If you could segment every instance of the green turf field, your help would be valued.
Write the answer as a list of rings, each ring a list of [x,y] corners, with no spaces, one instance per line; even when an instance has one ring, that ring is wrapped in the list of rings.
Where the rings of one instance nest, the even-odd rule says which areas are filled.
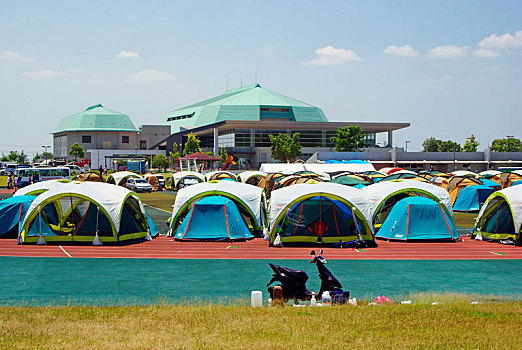
[[[225,299],[247,299],[253,289],[265,291],[265,285],[272,275],[267,260],[251,260],[117,259],[0,257],[0,265],[4,267],[0,279],[1,292],[0,305],[49,305],[76,304],[101,305],[156,304],[164,301],[195,300],[221,301]],[[383,294],[390,297],[402,298],[412,293],[428,292],[443,293],[462,293],[484,295],[499,295],[518,298],[522,297],[518,276],[522,268],[522,260],[329,260],[327,265],[349,291],[358,298],[373,297]],[[309,276],[308,288],[317,291],[319,284],[316,267],[305,260],[276,260],[277,264],[305,270]]]

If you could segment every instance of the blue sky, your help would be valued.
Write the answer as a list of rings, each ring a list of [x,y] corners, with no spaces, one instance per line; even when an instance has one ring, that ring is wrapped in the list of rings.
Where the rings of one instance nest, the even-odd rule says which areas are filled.
[[[462,142],[473,132],[484,149],[493,139],[512,135],[522,139],[522,1],[516,1],[210,1],[0,1],[0,124],[12,126],[0,135],[0,153],[22,149],[31,154],[42,149],[41,145],[52,144],[51,132],[62,117],[79,112],[99,102],[108,108],[130,115],[136,125],[162,123],[167,112],[225,92],[228,74],[228,87],[236,88],[254,82],[256,69],[259,83],[266,88],[321,107],[330,121],[385,121],[410,122],[413,126],[395,134],[395,145],[402,146],[409,140],[408,150],[421,150],[421,141],[430,136]]]

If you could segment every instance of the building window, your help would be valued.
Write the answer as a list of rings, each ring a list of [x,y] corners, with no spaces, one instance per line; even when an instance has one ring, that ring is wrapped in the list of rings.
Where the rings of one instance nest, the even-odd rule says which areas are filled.
[[[129,136],[122,136],[122,143],[127,143],[128,145],[129,141]]]
[[[261,107],[261,112],[267,112],[284,113],[289,113],[290,111],[290,109],[289,108],[279,107]]]
[[[140,150],[145,150],[147,149],[146,144],[146,140],[141,140],[140,143]]]
[[[177,116],[175,116],[167,118],[167,121],[172,121],[185,119],[194,117],[195,113],[196,112],[189,114],[185,115]]]
[[[89,135],[83,135],[82,138],[82,143],[91,143],[91,136]]]

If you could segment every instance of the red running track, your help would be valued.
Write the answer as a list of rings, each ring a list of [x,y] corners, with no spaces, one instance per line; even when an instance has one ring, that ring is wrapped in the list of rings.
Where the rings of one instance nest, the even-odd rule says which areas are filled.
[[[45,246],[29,245],[18,245],[16,239],[0,239],[0,256],[41,257],[114,258],[156,258],[179,259],[301,259],[309,257],[310,248],[301,248],[288,247],[280,248],[268,247],[267,242],[261,239],[256,239],[246,242],[176,242],[165,236],[160,236],[152,241],[120,246],[105,246],[49,245]],[[415,259],[522,259],[522,247],[509,246],[496,243],[477,241],[465,237],[463,242],[425,243],[411,243],[378,241],[379,248],[354,249],[324,248],[327,259],[352,259],[356,260],[379,259],[385,260],[394,259],[410,260]]]

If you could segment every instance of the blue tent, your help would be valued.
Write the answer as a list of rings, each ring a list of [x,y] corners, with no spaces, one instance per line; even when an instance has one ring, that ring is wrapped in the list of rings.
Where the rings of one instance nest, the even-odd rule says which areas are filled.
[[[219,196],[210,196],[203,198],[194,204],[183,220],[174,237],[178,240],[220,241],[233,240],[242,240],[254,238],[248,227],[236,204],[231,200],[225,197]]]
[[[0,236],[6,236],[16,237],[18,234],[18,224],[23,221],[28,209],[33,201],[37,197],[30,195],[22,195],[9,198],[0,202]]]
[[[488,179],[481,179],[483,185],[493,188],[497,190],[499,190],[501,189],[501,185],[498,183],[492,180]]]
[[[157,228],[157,227],[150,216],[146,210],[145,211],[147,216],[147,220],[150,232],[151,237],[155,237],[159,234],[159,230]]]
[[[396,203],[392,209],[376,235],[378,238],[398,240],[427,240],[458,239],[460,237],[454,224],[452,218],[447,215],[440,204],[428,198],[418,196],[405,198]]]
[[[467,187],[460,190],[453,206],[454,211],[478,212],[487,199],[495,190],[495,189],[486,185],[473,185]]]

